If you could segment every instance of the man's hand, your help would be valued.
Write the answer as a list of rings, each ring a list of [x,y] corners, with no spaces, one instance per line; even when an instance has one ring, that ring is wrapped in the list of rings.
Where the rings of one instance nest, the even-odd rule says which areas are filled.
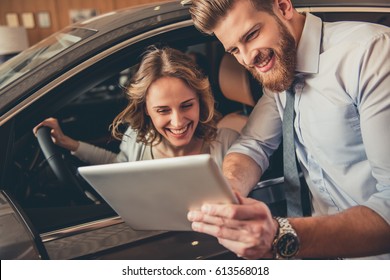
[[[237,194],[240,204],[204,204],[199,211],[189,211],[188,218],[192,223],[193,230],[204,233],[209,234],[218,238],[219,243],[239,256],[247,259],[272,258],[272,253],[271,251],[272,243],[277,231],[277,222],[273,219],[268,207],[262,202],[252,199],[243,197]]]

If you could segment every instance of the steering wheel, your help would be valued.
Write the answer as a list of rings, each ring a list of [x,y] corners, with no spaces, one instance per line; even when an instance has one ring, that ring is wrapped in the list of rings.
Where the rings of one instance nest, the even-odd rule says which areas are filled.
[[[65,189],[71,201],[84,203],[87,202],[91,202],[90,198],[88,198],[86,192],[79,181],[76,176],[68,167],[58,146],[53,143],[50,132],[51,128],[45,126],[41,126],[37,131],[37,137],[39,145],[43,153],[45,158],[56,177],[60,183]]]

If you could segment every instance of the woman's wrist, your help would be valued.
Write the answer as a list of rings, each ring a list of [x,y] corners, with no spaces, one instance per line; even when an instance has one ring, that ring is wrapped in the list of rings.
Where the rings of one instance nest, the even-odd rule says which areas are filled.
[[[80,144],[79,141],[73,139],[69,137],[66,137],[66,139],[63,144],[62,147],[67,149],[73,152],[77,151],[77,148],[78,150]]]

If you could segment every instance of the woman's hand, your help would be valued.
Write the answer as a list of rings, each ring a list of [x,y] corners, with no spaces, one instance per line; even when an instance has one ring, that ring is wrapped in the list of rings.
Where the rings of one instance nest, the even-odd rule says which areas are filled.
[[[272,243],[278,228],[277,222],[273,219],[269,209],[265,204],[259,201],[237,195],[241,204],[204,204],[199,211],[189,211],[188,218],[192,223],[193,230],[204,233],[209,234],[218,238],[219,243],[239,256],[247,259],[272,258]]]
[[[51,135],[53,143],[63,148],[67,149],[71,151],[75,151],[77,150],[79,146],[79,142],[71,138],[64,134],[59,124],[57,119],[53,118],[48,118],[43,121],[33,128],[33,132],[36,136],[38,130],[41,126],[45,126],[51,128]]]

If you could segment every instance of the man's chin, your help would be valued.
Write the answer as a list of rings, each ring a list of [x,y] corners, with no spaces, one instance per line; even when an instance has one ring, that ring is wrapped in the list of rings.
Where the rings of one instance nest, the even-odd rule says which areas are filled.
[[[291,83],[292,83],[292,79],[282,75],[277,75],[269,73],[260,73],[256,70],[252,68],[248,69],[256,80],[259,81],[262,86],[267,89],[273,92],[282,92],[288,89]],[[278,77],[274,77],[276,76],[280,76],[280,78]]]

